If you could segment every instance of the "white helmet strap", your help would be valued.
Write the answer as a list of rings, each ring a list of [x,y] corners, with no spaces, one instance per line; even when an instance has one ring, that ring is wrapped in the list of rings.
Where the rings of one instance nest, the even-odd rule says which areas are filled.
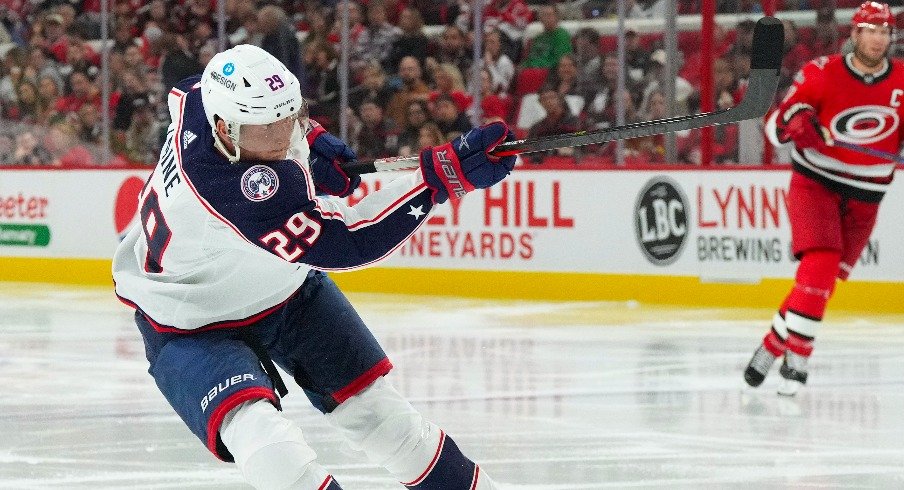
[[[215,120],[223,120],[226,125],[227,134],[234,148],[234,153],[230,152],[229,150],[223,142],[218,132],[216,125],[212,128],[214,139],[214,145],[220,152],[224,154],[231,163],[239,162],[241,150],[239,145],[240,135],[240,124],[226,120],[215,115]]]

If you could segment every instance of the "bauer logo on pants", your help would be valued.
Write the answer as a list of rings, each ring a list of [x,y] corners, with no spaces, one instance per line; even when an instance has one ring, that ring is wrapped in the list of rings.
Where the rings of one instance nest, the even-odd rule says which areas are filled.
[[[642,189],[636,201],[634,221],[637,241],[646,258],[655,265],[668,265],[677,260],[687,240],[688,231],[688,202],[678,183],[662,175],[650,180]]]

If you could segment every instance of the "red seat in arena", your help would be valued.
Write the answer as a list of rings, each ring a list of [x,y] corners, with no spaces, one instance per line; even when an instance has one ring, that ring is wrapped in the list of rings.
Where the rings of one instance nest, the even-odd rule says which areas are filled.
[[[545,68],[523,68],[518,72],[515,87],[515,96],[520,97],[526,94],[538,92],[546,80],[549,70]]]

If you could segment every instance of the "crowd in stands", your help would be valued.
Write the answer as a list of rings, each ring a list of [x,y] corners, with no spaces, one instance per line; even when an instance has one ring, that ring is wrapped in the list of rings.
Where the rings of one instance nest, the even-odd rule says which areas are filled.
[[[700,63],[714,63],[716,108],[730,107],[742,98],[749,69],[753,21],[715,29],[715,60],[700,58],[699,33],[687,32],[678,36],[682,59],[667,58],[662,35],[628,31],[626,64],[619,66],[614,36],[602,36],[593,28],[582,28],[572,35],[560,25],[563,18],[612,17],[615,2],[596,0],[584,2],[534,5],[523,0],[486,0],[483,33],[471,29],[470,0],[370,0],[349,2],[350,34],[349,104],[350,142],[361,158],[414,154],[422,147],[442,143],[471,128],[478,105],[468,87],[479,89],[480,121],[505,120],[522,136],[542,136],[615,125],[619,100],[625,108],[625,123],[665,117],[668,106],[664,89],[667,62],[680,67],[675,89],[676,114],[698,111]],[[0,164],[84,166],[98,163],[104,110],[109,113],[112,161],[105,164],[154,164],[169,120],[166,97],[169,88],[184,77],[199,73],[217,50],[216,0],[111,0],[108,60],[110,87],[109,106],[102,107],[101,85],[100,0],[3,0],[0,13]],[[339,135],[340,107],[339,42],[343,3],[332,1],[286,1],[225,0],[227,44],[256,43],[282,61],[300,80],[314,119]],[[836,24],[834,11],[817,0],[779,0],[780,8],[815,8],[816,26],[804,30],[785,20],[786,42],[783,72],[786,87],[797,69],[814,56],[838,52],[848,33],[848,26]],[[664,138],[653,137],[627,141],[626,153],[635,162],[664,163]],[[736,126],[717,127],[715,161],[736,162],[738,157],[738,131]],[[699,162],[699,132],[690,132],[678,138],[677,161]],[[661,17],[664,0],[629,0],[629,17]],[[614,144],[557,152],[566,155],[578,154],[613,161]],[[759,9],[759,3],[746,0],[717,1],[721,12],[747,12]],[[483,56],[478,70],[474,69],[474,35],[482,35]],[[679,13],[698,12],[698,0],[679,0]],[[529,40],[524,36],[525,26],[539,21],[543,32]],[[618,94],[616,82],[621,69],[626,77],[626,90]],[[440,25],[437,36],[426,37],[424,25]],[[837,0],[838,8],[860,2]]]

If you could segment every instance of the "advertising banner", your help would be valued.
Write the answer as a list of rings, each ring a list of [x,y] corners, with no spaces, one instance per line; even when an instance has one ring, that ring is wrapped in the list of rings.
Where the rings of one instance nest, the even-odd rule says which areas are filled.
[[[696,276],[703,281],[753,283],[763,278],[791,278],[794,272],[787,208],[788,170],[688,170],[684,167],[664,167],[660,170],[564,171],[520,170],[494,188],[468,194],[461,202],[443,204],[429,217],[420,217],[417,209],[411,211],[415,219],[427,219],[426,223],[382,265],[398,268]],[[0,172],[0,256],[109,259],[124,232],[136,222],[137,198],[149,170],[13,170]],[[875,231],[851,279],[904,282],[904,231],[896,217],[904,215],[904,185],[896,180],[883,203]],[[347,199],[352,205],[393,178],[393,174],[367,175],[360,189]]]

